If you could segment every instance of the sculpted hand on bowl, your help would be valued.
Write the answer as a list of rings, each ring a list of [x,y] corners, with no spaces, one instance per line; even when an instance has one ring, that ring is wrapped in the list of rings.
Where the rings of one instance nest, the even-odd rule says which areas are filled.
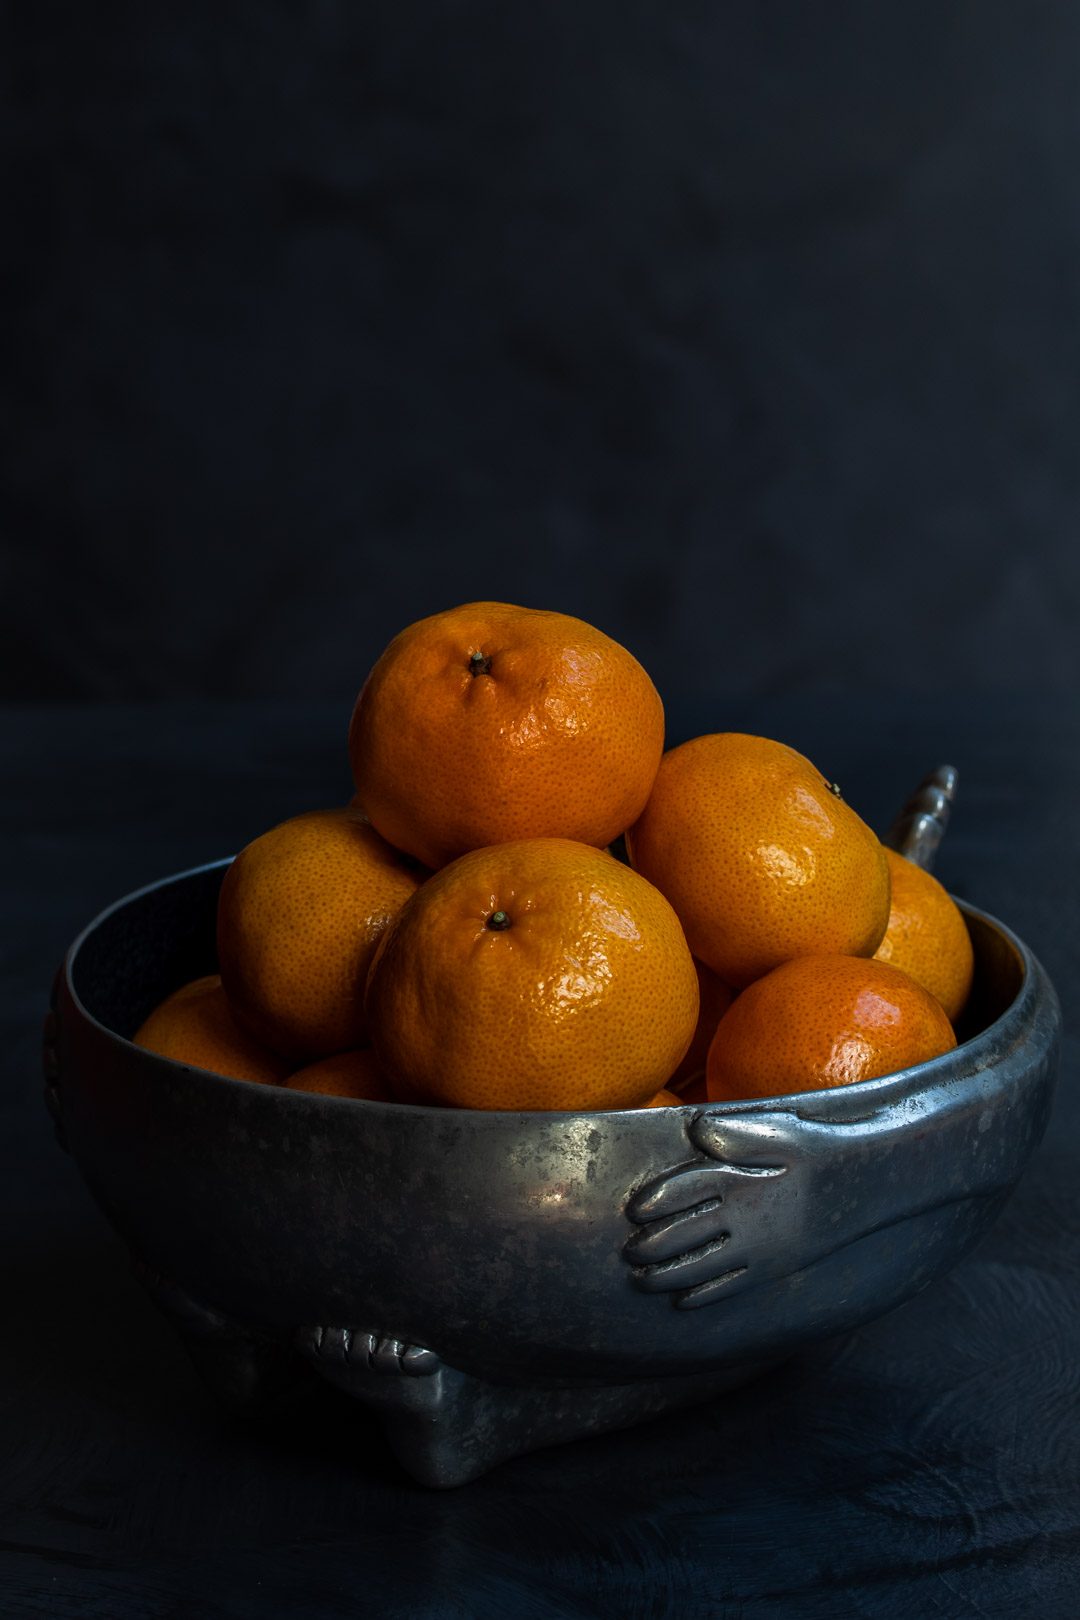
[[[628,1239],[623,1252],[635,1269],[637,1280],[646,1291],[677,1291],[675,1302],[680,1307],[700,1304],[759,1279],[759,1268],[749,1271],[763,1226],[773,1211],[790,1207],[790,1198],[777,1203],[775,1181],[791,1174],[792,1161],[775,1136],[758,1128],[756,1120],[731,1122],[737,1128],[718,1141],[708,1130],[709,1115],[698,1115],[687,1129],[690,1140],[704,1156],[676,1167],[647,1184],[628,1203],[627,1214],[644,1228]],[[744,1122],[750,1130],[738,1131]]]
[[[1017,1138],[1010,1154],[997,1143],[992,1158],[959,1151],[961,1137],[980,1136],[979,1110],[968,1100],[956,1105],[940,1092],[882,1107],[856,1117],[815,1118],[794,1109],[750,1112],[741,1116],[703,1111],[690,1122],[687,1135],[700,1157],[676,1166],[647,1183],[629,1201],[626,1214],[640,1227],[623,1246],[639,1285],[648,1292],[672,1292],[678,1309],[696,1308],[799,1271],[875,1231],[963,1199],[996,1194],[1013,1182],[1029,1146]],[[920,1196],[906,1173],[896,1173],[912,1149],[913,1133],[932,1175],[933,1194]]]
[[[404,1374],[423,1378],[438,1371],[441,1365],[439,1357],[429,1349],[387,1336],[348,1327],[306,1326],[297,1331],[296,1339],[297,1349],[317,1364],[324,1376],[348,1390],[371,1374]]]

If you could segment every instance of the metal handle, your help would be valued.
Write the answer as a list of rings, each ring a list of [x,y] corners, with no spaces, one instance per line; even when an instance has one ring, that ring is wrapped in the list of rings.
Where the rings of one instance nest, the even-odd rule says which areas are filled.
[[[932,870],[956,795],[958,772],[952,765],[941,765],[926,777],[904,805],[881,842],[928,872]]]

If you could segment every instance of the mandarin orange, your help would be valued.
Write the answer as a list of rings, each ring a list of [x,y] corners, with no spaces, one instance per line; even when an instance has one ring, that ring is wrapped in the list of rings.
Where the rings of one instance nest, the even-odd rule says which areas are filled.
[[[643,1106],[647,1108],[674,1106],[683,1106],[683,1099],[673,1091],[666,1088],[661,1090]]]
[[[720,1019],[731,1004],[734,992],[711,970],[695,957],[694,961],[699,983],[699,1017],[691,1045],[682,1061],[667,1081],[667,1088],[680,1093],[699,1076],[704,1074],[709,1046]]]
[[[974,963],[972,943],[962,914],[941,883],[928,872],[893,851],[885,849],[891,877],[891,900],[887,930],[875,954],[877,960],[888,962],[906,972],[938,999],[951,1021],[955,1022],[967,1001],[973,979]]]
[[[708,1097],[713,1102],[829,1088],[882,1076],[936,1057],[956,1046],[955,1034],[938,1001],[900,969],[878,961],[838,955],[800,956],[778,967],[743,991],[720,1021],[707,1058]]]
[[[641,664],[621,645],[576,617],[481,601],[419,620],[394,638],[373,667],[355,705],[348,743],[358,799],[384,838],[434,868],[476,847],[537,837],[561,837],[603,847],[641,813],[652,787],[663,749],[664,720],[661,700]]]
[[[484,1109],[600,1110],[635,1107],[647,1101],[677,1065],[691,1040],[698,1013],[698,987],[692,959],[673,909],[654,887],[606,852],[568,840],[545,839],[504,843],[470,852],[437,872],[403,907],[381,940],[369,976],[365,1001],[375,1055],[412,1099]]]
[[[631,864],[666,894],[681,919],[691,950],[725,982],[739,989],[794,956],[831,951],[871,957],[885,933],[889,903],[889,871],[880,841],[811,762],[783,743],[737,732],[701,736],[666,752],[645,810],[626,838]]]
[[[364,983],[377,940],[391,918],[420,885],[424,874],[382,839],[360,811],[346,807],[299,814],[258,837],[238,855],[226,873],[219,900],[217,930],[219,962],[224,985],[237,1019],[265,1044],[300,1062],[359,1047],[367,1036],[362,1004]]]
[[[291,1074],[285,1082],[288,1089],[320,1094],[383,1101],[395,1101],[394,1092],[390,1082],[369,1048],[341,1053],[322,1059]]]
[[[132,1038],[136,1045],[178,1062],[239,1080],[276,1084],[285,1080],[289,1065],[263,1048],[244,1030],[237,1025],[222,987],[220,975],[202,976],[174,992],[149,1015]]]

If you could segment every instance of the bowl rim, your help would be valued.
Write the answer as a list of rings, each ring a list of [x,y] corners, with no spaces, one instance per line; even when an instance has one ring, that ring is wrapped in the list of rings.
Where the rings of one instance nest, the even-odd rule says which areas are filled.
[[[609,1117],[629,1121],[652,1115],[682,1117],[705,1110],[723,1115],[781,1111],[794,1112],[807,1119],[826,1117],[822,1099],[829,1099],[828,1119],[856,1119],[887,1103],[897,1101],[936,1083],[957,1083],[969,1077],[967,1064],[956,1073],[948,1072],[982,1046],[1000,1053],[1042,989],[1056,1001],[1052,984],[1031,949],[998,917],[954,896],[950,896],[964,915],[994,929],[1015,952],[1022,972],[1015,996],[996,1018],[974,1035],[938,1057],[881,1076],[836,1087],[717,1102],[686,1102],[656,1110],[641,1106],[615,1110],[501,1110],[453,1109],[454,1116],[488,1120],[526,1117],[545,1121]],[[236,856],[231,855],[163,876],[125,894],[106,905],[83,927],[65,952],[61,969],[64,988],[80,1016],[99,1033],[157,1067],[226,1084],[238,1095],[281,1093],[292,1099],[283,1106],[318,1110],[343,1106],[368,1110],[411,1110],[413,1114],[445,1119],[448,1111],[445,1106],[348,1097],[291,1090],[285,1084],[261,1085],[182,1062],[145,1049],[103,1022],[88,1008],[76,989],[73,972],[80,952],[90,936],[116,912],[153,892],[231,865]],[[842,1099],[853,1099],[854,1107],[844,1107]],[[976,1061],[971,1065],[975,1072],[983,1066]]]

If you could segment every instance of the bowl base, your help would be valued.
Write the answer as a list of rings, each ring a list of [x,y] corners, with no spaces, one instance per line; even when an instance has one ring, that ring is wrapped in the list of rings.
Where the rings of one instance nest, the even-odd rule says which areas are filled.
[[[714,1398],[777,1365],[784,1357],[686,1375],[648,1378],[631,1382],[565,1386],[494,1383],[448,1365],[428,1349],[366,1332],[344,1329],[315,1329],[309,1341],[313,1363],[322,1375],[378,1413],[387,1442],[404,1469],[422,1484],[442,1488],[468,1483],[502,1462],[537,1449],[625,1427]],[[321,1335],[321,1348],[314,1350],[315,1335]]]
[[[273,1398],[290,1384],[297,1370],[297,1353],[319,1376],[368,1407],[379,1420],[389,1447],[405,1471],[422,1484],[440,1489],[465,1484],[511,1458],[545,1447],[629,1426],[712,1399],[773,1368],[787,1358],[783,1355],[694,1374],[647,1378],[624,1383],[524,1385],[492,1382],[448,1365],[431,1349],[358,1328],[316,1326],[300,1329],[292,1343],[231,1320],[136,1259],[135,1272],[180,1335],[200,1375],[216,1397],[230,1407],[251,1406]]]

